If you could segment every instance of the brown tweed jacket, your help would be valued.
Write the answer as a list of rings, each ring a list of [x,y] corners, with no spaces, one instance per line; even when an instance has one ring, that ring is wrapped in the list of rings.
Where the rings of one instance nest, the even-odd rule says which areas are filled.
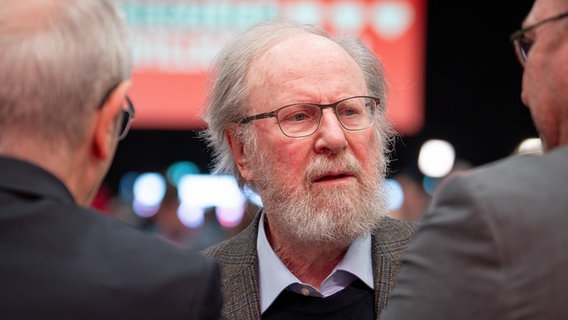
[[[220,265],[222,276],[221,284],[224,298],[222,313],[228,320],[260,320],[260,302],[256,243],[260,213],[258,213],[252,223],[238,235],[203,251],[205,255],[214,257]],[[387,306],[389,293],[393,287],[400,268],[400,255],[409,242],[418,225],[412,222],[401,221],[385,217],[372,234],[372,256],[375,297],[375,311],[376,315]]]

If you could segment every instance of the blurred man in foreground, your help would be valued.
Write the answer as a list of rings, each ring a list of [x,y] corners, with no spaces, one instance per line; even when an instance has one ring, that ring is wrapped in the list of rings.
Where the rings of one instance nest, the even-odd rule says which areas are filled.
[[[545,154],[541,156],[524,156],[499,162],[451,180],[439,194],[435,205],[426,213],[423,224],[403,257],[403,266],[389,306],[381,319],[568,319],[568,272],[568,252],[565,247],[568,242],[568,9],[568,0],[536,0],[521,29],[513,34],[512,38],[519,60],[524,67],[522,100],[529,108],[544,145]]]
[[[221,305],[218,268],[213,261],[198,255],[188,254],[161,241],[87,208],[96,193],[113,157],[118,141],[126,135],[135,108],[127,97],[131,67],[130,49],[123,21],[110,1],[102,0],[3,0],[0,9],[0,312],[3,319],[217,319]]]
[[[399,254],[408,242],[415,227],[413,223],[394,220],[385,216],[387,211],[382,186],[387,164],[386,152],[392,135],[386,115],[384,74],[380,62],[358,39],[350,37],[334,40],[318,28],[278,22],[266,22],[251,28],[222,50],[213,72],[215,78],[206,115],[209,126],[207,133],[208,141],[215,151],[216,171],[233,173],[240,184],[259,192],[264,206],[249,227],[238,235],[205,252],[220,261],[225,302],[223,315],[229,319],[364,319],[374,319],[387,303],[389,293],[399,269]]]

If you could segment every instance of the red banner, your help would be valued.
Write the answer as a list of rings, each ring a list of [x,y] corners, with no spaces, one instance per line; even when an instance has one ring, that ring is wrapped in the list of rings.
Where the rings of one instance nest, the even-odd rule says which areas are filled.
[[[335,34],[356,34],[374,51],[385,66],[389,89],[388,104],[389,116],[398,131],[405,135],[417,134],[423,126],[424,77],[426,0],[331,1],[333,0],[307,1],[285,0],[275,1],[191,1],[154,1],[130,1],[123,4],[132,35],[135,65],[131,95],[137,109],[133,127],[148,129],[197,129],[204,126],[200,113],[206,94],[207,71],[218,51],[237,33],[262,20],[281,18],[322,25]]]

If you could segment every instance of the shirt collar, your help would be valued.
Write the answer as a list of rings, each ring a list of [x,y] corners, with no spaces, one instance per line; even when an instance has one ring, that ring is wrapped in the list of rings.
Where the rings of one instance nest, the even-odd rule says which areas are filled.
[[[266,236],[264,225],[265,216],[263,211],[260,218],[257,239],[257,249],[259,268],[259,280],[261,309],[261,313],[267,310],[281,292],[289,286],[296,283],[301,283],[297,277],[291,273],[276,255],[269,243]],[[352,243],[341,262],[337,265],[332,274],[339,270],[353,274],[371,288],[374,288],[373,279],[371,255],[371,236],[367,234],[358,238]]]
[[[371,254],[371,249],[372,245],[371,241],[371,237],[368,233],[363,236],[358,237],[351,245],[346,253],[345,257],[340,262],[336,268],[338,270],[342,270],[351,273],[356,276],[370,288],[374,288],[373,274]]]

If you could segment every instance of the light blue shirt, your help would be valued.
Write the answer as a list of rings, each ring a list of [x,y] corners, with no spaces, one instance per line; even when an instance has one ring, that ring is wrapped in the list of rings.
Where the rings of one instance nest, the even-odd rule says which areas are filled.
[[[261,307],[261,313],[265,312],[283,290],[287,288],[300,294],[322,297],[326,297],[338,292],[350,285],[357,277],[370,288],[374,290],[371,254],[371,235],[367,234],[356,239],[348,249],[344,257],[338,264],[330,274],[322,283],[319,291],[310,285],[302,283],[295,275],[291,273],[276,255],[269,243],[266,236],[264,225],[264,212],[262,212],[259,224],[259,230],[257,238],[257,250],[259,265],[259,279]]]

